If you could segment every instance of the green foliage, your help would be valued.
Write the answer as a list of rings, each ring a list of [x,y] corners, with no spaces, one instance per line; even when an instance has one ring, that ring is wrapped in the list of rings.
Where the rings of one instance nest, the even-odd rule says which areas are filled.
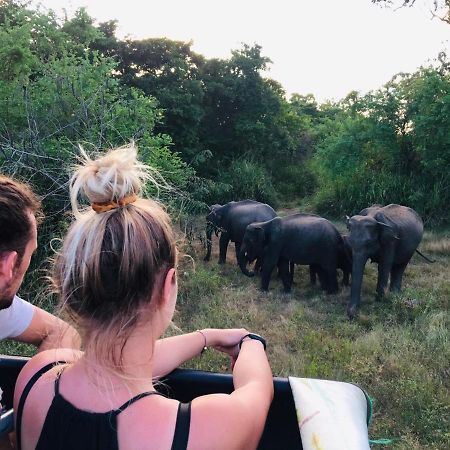
[[[10,81],[18,78],[25,79],[30,74],[37,62],[36,58],[32,52],[27,41],[30,39],[29,27],[24,26],[19,28],[9,29],[5,26],[0,26],[0,55],[3,65],[1,73],[1,80]]]
[[[170,136],[155,133],[155,127],[162,121],[162,111],[158,109],[156,100],[136,88],[124,86],[114,75],[118,66],[114,60],[88,48],[88,44],[97,39],[100,32],[93,27],[93,21],[84,10],[78,11],[74,18],[58,25],[52,14],[46,15],[22,8],[7,9],[7,18],[0,26],[1,55],[9,62],[0,75],[0,126],[3,131],[0,137],[0,165],[2,172],[27,179],[44,198],[44,206],[48,220],[46,226],[60,228],[61,213],[69,207],[67,187],[68,174],[66,169],[73,165],[79,153],[78,145],[83,145],[88,152],[119,146],[132,140],[137,141],[143,159],[155,165],[167,182],[176,186],[178,196],[173,195],[172,204],[177,205],[176,197],[181,197],[185,204],[190,198],[196,172],[175,153],[168,150],[172,144]]]
[[[413,207],[431,224],[440,224],[450,221],[450,214],[445,205],[450,201],[448,186],[450,181],[450,137],[448,131],[450,124],[450,75],[448,71],[429,68],[420,70],[414,74],[401,74],[395,77],[381,89],[360,98],[355,92],[339,103],[340,111],[334,120],[326,120],[317,127],[319,140],[313,163],[314,170],[319,180],[319,187],[315,200],[318,211],[332,215],[354,213],[370,204],[400,203]]]
[[[190,48],[191,44],[162,38],[147,39],[138,41],[130,40],[123,42],[118,42],[109,37],[108,41],[98,41],[93,44],[93,48],[97,48],[116,57],[118,61],[118,69],[123,83],[140,89],[147,95],[157,98],[160,106],[164,111],[164,120],[157,124],[156,132],[170,135],[174,144],[174,150],[183,155],[186,160],[190,161],[201,147],[199,143],[199,128],[203,115],[202,103],[204,94],[199,76],[199,67],[203,61],[203,57],[194,53]]]
[[[308,163],[305,161],[290,165],[287,164],[277,169],[274,176],[275,180],[274,185],[279,197],[285,201],[289,201],[308,196],[314,193],[317,187],[317,180]]]
[[[255,162],[242,159],[233,161],[229,168],[223,172],[223,175],[220,183],[211,184],[208,198],[210,203],[226,203],[232,200],[236,200],[252,199],[269,204],[274,207],[278,204],[278,200],[276,192],[274,188],[272,179],[266,168],[261,164]]]

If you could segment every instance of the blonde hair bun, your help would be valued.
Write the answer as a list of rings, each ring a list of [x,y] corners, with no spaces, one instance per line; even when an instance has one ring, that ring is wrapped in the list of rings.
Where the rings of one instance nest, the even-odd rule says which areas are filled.
[[[92,160],[80,145],[81,157],[81,164],[77,166],[71,180],[71,201],[73,210],[76,215],[80,211],[78,200],[79,196],[83,196],[91,203],[105,203],[111,201],[118,201],[131,194],[140,194],[145,183],[149,179],[157,183],[151,175],[151,168],[138,161],[137,156],[137,148],[133,142],[128,145],[109,151],[105,155]]]

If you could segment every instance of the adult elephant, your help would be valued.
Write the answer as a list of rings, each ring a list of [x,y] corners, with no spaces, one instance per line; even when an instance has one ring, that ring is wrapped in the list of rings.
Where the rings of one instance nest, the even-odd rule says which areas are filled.
[[[211,241],[213,230],[217,236],[220,234],[219,245],[219,264],[225,263],[226,259],[227,248],[230,241],[235,243],[236,257],[239,265],[244,273],[250,277],[254,273],[247,271],[245,263],[239,261],[240,249],[246,227],[253,222],[260,222],[269,220],[277,216],[274,209],[269,205],[252,200],[243,200],[241,201],[233,201],[223,205],[214,205],[210,207],[210,211],[206,218],[207,252],[204,261],[210,261],[212,243]]]
[[[262,257],[261,290],[268,290],[272,270],[278,265],[285,292],[291,291],[292,279],[289,264],[312,265],[317,270],[322,288],[329,293],[336,293],[338,289],[336,269],[338,262],[338,256],[344,245],[341,235],[333,224],[324,218],[314,215],[301,213],[277,218],[264,222],[250,224],[246,229],[240,252],[240,261],[251,262]]]
[[[395,204],[391,204],[386,206],[374,205],[361,211],[358,215],[347,218],[347,226],[350,232],[348,239],[352,250],[353,261],[352,268],[351,297],[347,312],[349,318],[353,318],[360,303],[361,289],[364,269],[366,263],[369,258],[374,262],[378,263],[377,299],[381,299],[385,294],[390,275],[390,291],[400,291],[404,272],[408,263],[416,250],[423,236],[423,222],[419,215],[411,208]]]

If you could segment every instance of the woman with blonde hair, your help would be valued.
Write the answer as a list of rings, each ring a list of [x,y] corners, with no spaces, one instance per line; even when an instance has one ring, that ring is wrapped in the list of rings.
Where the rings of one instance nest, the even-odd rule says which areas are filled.
[[[226,449],[251,449],[256,447],[261,436],[273,394],[272,375],[265,352],[265,343],[263,339],[242,329],[205,329],[178,336],[160,339],[172,319],[177,298],[176,253],[175,240],[168,216],[156,202],[141,197],[143,184],[150,176],[149,168],[137,161],[136,148],[132,145],[110,151],[94,161],[84,154],[84,161],[76,170],[71,180],[71,199],[75,219],[55,260],[53,279],[63,309],[72,319],[82,339],[83,352],[67,349],[50,350],[33,357],[20,373],[15,392],[16,429],[19,450],[69,450]],[[215,394],[199,397],[186,405],[157,393],[153,382],[200,353],[206,345],[230,354],[234,362],[233,372],[234,392],[229,395]],[[91,203],[89,207],[82,209],[78,200],[82,194]]]

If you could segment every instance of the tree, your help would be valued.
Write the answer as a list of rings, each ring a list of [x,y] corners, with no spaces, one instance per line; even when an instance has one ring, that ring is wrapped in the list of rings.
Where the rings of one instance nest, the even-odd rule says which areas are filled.
[[[445,22],[450,24],[450,0],[427,0],[428,8],[432,15],[432,17],[436,17]],[[413,7],[417,0],[371,0],[373,3],[396,9],[406,7]]]
[[[102,55],[88,47],[91,42],[99,37],[99,31],[93,30],[91,18],[81,9],[72,20],[59,25],[51,12],[47,15],[22,8],[8,10],[9,18],[0,24],[0,55],[4,63],[0,76],[0,165],[2,172],[26,179],[35,185],[37,191],[44,196],[49,221],[58,224],[61,220],[61,213],[70,205],[67,193],[67,175],[63,169],[74,163],[79,152],[78,144],[84,145],[88,151],[118,146],[133,140],[138,141],[142,159],[159,168],[163,176],[178,186],[179,191],[188,191],[195,172],[176,154],[167,150],[171,143],[170,136],[155,134],[155,127],[162,121],[162,111],[158,109],[156,99],[134,87],[124,86],[114,75],[117,71],[117,64],[112,58]]]
[[[201,148],[199,141],[199,128],[203,115],[203,90],[199,76],[199,67],[203,64],[204,58],[191,50],[191,44],[162,38],[156,38],[137,41],[133,40],[118,42],[115,53],[118,60],[118,68],[121,80],[124,84],[138,88],[148,95],[157,99],[160,106],[164,111],[164,120],[157,124],[156,132],[171,135],[173,142],[173,150],[179,153],[188,161],[192,161]]]
[[[450,214],[445,206],[450,200],[450,175],[448,169],[450,165],[450,140],[448,132],[450,114],[450,74],[444,70],[428,67],[411,74],[398,74],[381,88],[362,97],[352,93],[338,105],[341,110],[334,120],[326,121],[319,127],[319,140],[314,159],[315,171],[320,181],[320,189],[316,198],[318,208],[323,213],[339,215],[353,213],[373,203],[400,203],[413,207],[427,220],[436,224],[450,221]]]
[[[242,49],[233,51],[230,60],[215,60],[207,61],[202,68],[201,75],[202,81],[205,87],[205,113],[202,129],[202,142],[213,154],[217,155],[222,164],[227,165],[234,159],[238,157],[249,158],[259,161],[272,161],[281,152],[287,150],[283,138],[284,134],[280,130],[279,116],[284,98],[284,92],[279,84],[271,80],[266,80],[259,73],[264,70],[269,62],[268,58],[261,55],[261,47],[257,45],[252,47],[244,45]]]

